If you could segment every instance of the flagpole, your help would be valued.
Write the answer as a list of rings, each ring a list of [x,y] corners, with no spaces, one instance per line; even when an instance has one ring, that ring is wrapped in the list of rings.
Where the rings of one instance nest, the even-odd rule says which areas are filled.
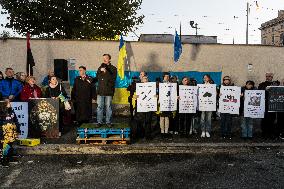
[[[246,43],[248,46],[248,41],[249,27],[249,2],[247,2],[247,18],[246,31]]]

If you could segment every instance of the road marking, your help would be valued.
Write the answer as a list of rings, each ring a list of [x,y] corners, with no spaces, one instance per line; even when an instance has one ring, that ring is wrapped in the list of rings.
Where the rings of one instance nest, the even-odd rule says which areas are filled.
[[[5,183],[1,186],[4,187],[10,187],[14,182],[19,175],[21,173],[22,169],[15,169],[17,170],[13,170],[6,178],[5,176]]]

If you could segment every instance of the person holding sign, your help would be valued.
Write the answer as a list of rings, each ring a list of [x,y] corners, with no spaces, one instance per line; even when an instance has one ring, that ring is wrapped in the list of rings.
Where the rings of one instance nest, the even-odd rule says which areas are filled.
[[[160,116],[160,125],[161,133],[162,137],[166,137],[168,134],[169,127],[170,121],[169,123],[170,119],[170,116],[172,116],[172,112],[170,111],[161,111]],[[168,72],[164,72],[163,77],[163,83],[170,83],[170,73]]]
[[[247,81],[245,86],[241,88],[241,102],[240,110],[241,120],[241,129],[242,127],[241,137],[245,139],[251,139],[253,136],[253,118],[248,117],[244,117],[244,110],[245,92],[247,90],[255,90],[255,83],[252,81]]]
[[[140,110],[137,111],[138,106],[140,106],[140,103],[136,102],[137,106],[135,107],[135,111],[136,113],[134,117],[135,123],[135,128],[132,129],[132,131],[134,139],[141,138],[152,139],[151,133],[152,129],[152,124],[153,112],[148,110],[138,111]],[[139,90],[140,83],[138,83],[139,85],[138,87],[136,83],[136,90],[137,92],[139,94],[134,94],[133,97],[136,100],[141,100],[154,97],[156,101],[157,96],[155,95],[151,97],[143,94],[143,97],[142,95],[138,95],[141,94],[137,90],[138,89]],[[149,82],[148,77],[149,76],[145,75],[141,77],[141,83],[147,83]],[[154,91],[154,95],[156,92],[157,91]]]
[[[265,98],[266,109],[264,117],[261,122],[262,136],[265,138],[274,138],[275,130],[275,125],[274,123],[276,119],[276,113],[274,112],[268,112],[268,101],[267,96],[268,98],[268,92],[266,91],[266,100]],[[274,74],[269,72],[265,74],[266,79],[267,80],[259,84],[258,90],[266,90],[267,87],[270,86],[274,86],[278,83],[273,81]]]
[[[232,118],[232,114],[228,113],[220,113],[221,123],[221,135],[224,139],[225,138],[231,139],[231,134]],[[223,86],[233,86],[235,85],[231,82],[231,78],[229,76],[225,76],[224,78],[223,76],[223,81],[222,86],[218,87],[221,88]],[[222,94],[221,95],[220,90],[218,90],[219,95],[218,96],[219,98]]]
[[[210,111],[200,110],[200,104],[202,103],[199,103],[199,109],[201,112],[201,120],[200,120],[202,135],[201,133],[201,138],[205,138],[204,137],[210,138],[211,126],[211,122],[212,112],[214,111]],[[204,93],[202,97],[207,98],[211,98],[212,96],[212,102],[205,102],[205,104],[202,104],[204,105],[206,104],[208,107],[210,104],[210,108],[212,105],[212,108],[216,110],[216,84],[215,87],[215,97],[213,94],[213,90],[212,93],[208,92]],[[214,84],[214,82],[211,78],[210,75],[206,74],[205,76],[204,74],[203,81],[204,81],[203,84],[206,85],[210,86],[210,85]],[[215,99],[215,103],[213,102]],[[200,97],[199,100],[200,102]]]
[[[187,137],[194,132],[192,121],[193,116],[196,112],[197,100],[197,88],[196,86],[191,86],[192,84],[190,83],[190,79],[187,77],[183,77],[182,80],[182,85],[179,86],[179,94],[178,98],[179,102],[179,123],[178,121],[179,128],[179,132]],[[190,86],[192,87],[191,89]]]

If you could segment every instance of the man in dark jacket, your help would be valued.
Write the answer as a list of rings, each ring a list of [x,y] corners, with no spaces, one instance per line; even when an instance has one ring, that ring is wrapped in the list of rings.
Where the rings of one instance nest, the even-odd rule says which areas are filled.
[[[20,81],[14,79],[14,72],[12,68],[6,68],[5,75],[6,73],[6,78],[0,81],[0,93],[2,94],[2,98],[5,99],[9,99],[10,101],[14,101],[18,99],[19,95],[21,92],[23,87]]]
[[[103,57],[103,62],[99,68],[98,67],[97,76],[98,81],[97,98],[97,105],[98,103],[97,112],[97,122],[100,127],[103,123],[103,116],[104,108],[106,108],[106,123],[110,128],[111,126],[112,109],[111,107],[112,97],[114,96],[115,88],[115,83],[117,75],[117,68],[111,64],[111,56],[108,54],[104,54]]]
[[[79,70],[79,76],[75,78],[74,85],[72,89],[71,98],[74,104],[75,112],[76,116],[76,120],[79,124],[88,123],[92,118],[92,99],[95,99],[96,92],[95,89],[95,85],[96,79],[93,78],[87,75],[86,74],[86,67],[80,65]]]
[[[266,97],[265,104],[265,113],[264,117],[261,122],[262,136],[265,138],[274,138],[275,127],[276,127],[274,123],[276,118],[276,113],[274,112],[268,112],[268,101],[267,96],[268,98],[268,92],[266,91],[265,94],[265,99]],[[273,81],[273,73],[266,73],[266,81],[259,84],[258,90],[266,90],[267,86],[271,86],[275,85]]]

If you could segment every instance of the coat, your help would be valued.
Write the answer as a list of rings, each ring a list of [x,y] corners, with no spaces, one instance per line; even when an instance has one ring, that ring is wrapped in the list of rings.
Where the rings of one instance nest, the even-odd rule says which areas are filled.
[[[3,98],[7,98],[11,95],[16,96],[14,97],[18,97],[19,96],[21,92],[23,87],[21,82],[20,82],[17,80],[13,78],[7,78],[0,81],[0,93],[1,93]]]
[[[97,73],[98,85],[97,94],[101,96],[114,96],[115,88],[115,83],[117,75],[117,68],[111,64],[107,65],[103,63],[102,63],[100,67],[98,69]],[[101,69],[102,68],[106,68],[106,73],[102,72]]]
[[[32,87],[28,84],[26,84],[23,88],[21,93],[20,96],[20,100],[23,101],[27,101],[31,98],[40,98],[42,97],[42,93],[41,88],[36,85],[33,86],[35,87]],[[34,95],[34,91],[36,92],[36,96]]]
[[[76,116],[76,120],[79,122],[89,122],[92,118],[92,99],[95,99],[96,95],[96,87],[95,89],[96,78],[91,78],[93,77],[88,76],[84,79],[80,76],[79,76],[75,78],[75,79],[71,94],[71,98],[74,105]]]

